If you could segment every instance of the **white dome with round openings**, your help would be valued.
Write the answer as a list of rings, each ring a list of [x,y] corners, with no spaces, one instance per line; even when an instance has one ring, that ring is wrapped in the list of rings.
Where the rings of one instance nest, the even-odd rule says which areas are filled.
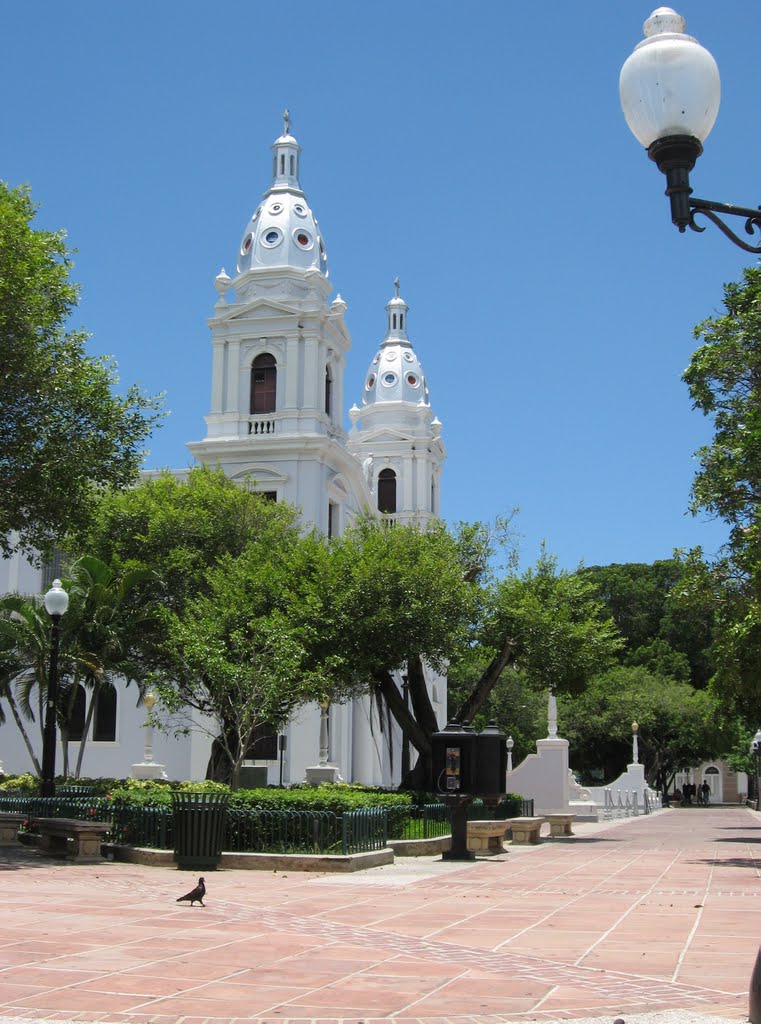
[[[273,181],[246,227],[241,240],[237,261],[238,274],[253,269],[289,266],[307,270],[314,269],[328,277],[327,257],[319,226],[307,202],[299,183],[299,165],[301,148],[290,132],[290,118],[287,110],[284,114],[284,132],[273,144]]]
[[[392,402],[404,402],[428,406],[430,402],[422,367],[407,335],[407,319],[409,307],[399,295],[398,277],[395,281],[395,295],[386,306],[387,316],[387,332],[378,352],[374,356],[365,378],[362,399],[363,406]]]

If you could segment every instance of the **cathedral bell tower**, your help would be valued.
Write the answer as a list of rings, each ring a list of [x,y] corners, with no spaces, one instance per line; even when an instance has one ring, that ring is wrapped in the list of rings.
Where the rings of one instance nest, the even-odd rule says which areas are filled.
[[[348,471],[362,487],[361,472],[346,452],[342,416],[345,357],[352,343],[344,319],[346,305],[338,295],[332,302],[325,246],[321,231],[300,184],[301,148],[291,132],[289,111],[285,111],[283,134],[273,143],[273,181],[246,226],[238,248],[236,277],[232,278],[223,269],[214,281],[219,297],[209,324],[212,336],[212,387],[206,439],[187,445],[200,462],[221,466],[231,478],[251,478],[256,488],[277,499],[286,499],[301,507],[305,519],[326,532],[336,529],[342,514],[339,507],[350,488],[341,479]],[[330,510],[325,495],[332,495]]]
[[[441,436],[441,423],[432,413],[426,377],[407,334],[409,308],[399,293],[399,278],[394,281],[394,295],[386,306],[387,321],[386,333],[365,377],[361,408],[354,405],[349,413],[352,423],[348,443],[349,449],[361,463],[377,509],[403,523],[427,521],[440,516],[440,488],[441,472],[446,452]]]

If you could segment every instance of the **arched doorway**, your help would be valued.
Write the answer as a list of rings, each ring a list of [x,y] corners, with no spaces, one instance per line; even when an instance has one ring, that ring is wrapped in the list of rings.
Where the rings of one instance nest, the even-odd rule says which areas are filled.
[[[710,788],[710,795],[709,799],[711,804],[723,803],[723,782],[721,773],[719,768],[714,765],[710,765],[703,770],[703,782],[707,782]]]

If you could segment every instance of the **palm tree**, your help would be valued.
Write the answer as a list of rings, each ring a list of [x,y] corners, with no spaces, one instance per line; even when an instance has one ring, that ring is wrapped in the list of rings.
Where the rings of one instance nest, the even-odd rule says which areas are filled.
[[[6,717],[3,706],[3,700],[7,704],[19,730],[37,774],[41,775],[41,768],[25,725],[25,721],[34,721],[34,715],[28,705],[20,707],[15,697],[14,686],[21,681],[28,670],[21,652],[25,645],[26,633],[33,625],[35,614],[35,606],[18,595],[7,595],[0,599],[0,725],[6,721]],[[40,724],[43,717],[40,713]]]
[[[140,657],[141,644],[155,614],[155,605],[146,598],[146,590],[158,583],[158,577],[151,569],[133,569],[117,574],[107,564],[92,556],[82,556],[71,566],[69,583],[70,605],[67,614],[67,630],[77,674],[72,676],[67,711],[66,726],[62,725],[62,740],[67,747],[68,724],[74,709],[78,684],[83,684],[91,693],[81,738],[75,773],[79,778],[86,744],[99,695],[111,687],[117,677],[137,682],[139,703],[144,693],[145,670]]]
[[[153,604],[145,598],[147,585],[158,582],[155,573],[146,569],[130,570],[117,574],[101,560],[84,555],[72,564],[68,578],[62,582],[70,597],[69,609],[61,621],[57,718],[63,750],[62,774],[69,775],[69,737],[80,684],[89,689],[91,696],[82,734],[75,772],[79,776],[87,740],[99,692],[112,686],[115,678],[121,677],[138,682],[138,703],[142,697],[145,672],[139,658],[140,643],[153,616]],[[0,599],[0,696],[9,706],[38,774],[41,770],[23,721],[38,721],[42,732],[50,646],[50,621],[41,598],[7,595]]]

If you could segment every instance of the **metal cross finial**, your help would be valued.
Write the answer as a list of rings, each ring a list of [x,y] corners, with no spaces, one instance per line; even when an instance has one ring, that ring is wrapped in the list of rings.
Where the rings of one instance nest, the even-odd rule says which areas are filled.
[[[395,297],[399,297],[399,291],[400,283],[399,278],[400,277],[396,276],[393,283],[394,283],[395,293]]]
[[[285,108],[282,114],[284,126],[283,133],[286,136],[290,134],[290,121],[291,117],[289,109]]]

